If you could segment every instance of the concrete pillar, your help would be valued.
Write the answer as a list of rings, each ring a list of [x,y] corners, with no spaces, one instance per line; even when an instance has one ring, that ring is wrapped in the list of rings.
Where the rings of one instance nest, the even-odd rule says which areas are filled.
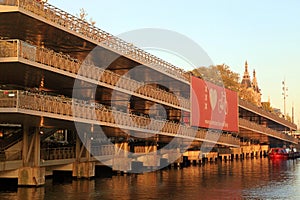
[[[78,162],[80,158],[79,159],[81,146],[81,141],[78,135],[76,135],[76,139],[75,150],[75,157]]]
[[[129,147],[128,142],[124,142],[123,144],[124,156],[125,157],[127,158],[128,157]]]
[[[122,143],[115,143],[115,155],[112,162],[113,162],[112,167],[114,171],[127,172],[131,170],[132,170],[132,159],[130,158],[128,158],[129,148],[128,142],[124,142]]]
[[[95,176],[95,162],[91,162],[88,161],[84,162],[75,162],[73,165],[73,172],[72,176],[78,178],[87,178],[87,179],[91,178]]]
[[[19,169],[18,176],[18,185],[21,186],[40,186],[45,184],[45,168],[37,167],[23,167]]]
[[[91,137],[87,137],[87,141],[85,147],[86,154],[85,155],[86,160],[89,161],[91,160]]]
[[[23,128],[23,134],[22,155],[23,166],[27,166],[27,164],[26,160],[28,156],[28,152],[29,144],[28,142],[29,140],[28,136],[29,138],[29,127],[26,125],[24,125]]]
[[[20,168],[18,172],[18,185],[23,186],[40,186],[45,184],[45,168],[40,167],[40,135],[39,128],[35,128],[35,132],[31,140],[29,146],[29,130],[28,126],[24,125],[23,136],[23,140],[24,138],[23,145],[22,159],[23,161],[23,167]]]
[[[39,167],[40,165],[40,129],[36,128],[34,136],[34,165],[35,167]]]
[[[245,157],[245,153],[242,153],[240,157],[242,159],[246,158]]]
[[[87,179],[91,178],[95,176],[95,162],[91,162],[90,147],[91,149],[91,139],[85,132],[85,138],[84,136],[85,141],[82,142],[86,143],[81,145],[81,141],[78,135],[76,137],[76,160],[73,164],[72,176],[78,178],[87,178]],[[85,155],[83,158],[82,155],[85,150]]]

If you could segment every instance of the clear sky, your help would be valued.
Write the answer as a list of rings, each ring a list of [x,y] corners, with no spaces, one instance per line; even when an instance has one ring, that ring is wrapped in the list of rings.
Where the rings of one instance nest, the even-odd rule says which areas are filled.
[[[175,31],[188,37],[200,45],[216,64],[226,63],[233,71],[243,75],[245,60],[248,60],[249,68],[252,78],[252,70],[256,70],[258,82],[262,92],[262,100],[266,102],[270,98],[272,107],[283,109],[282,82],[285,78],[288,89],[287,112],[291,117],[292,103],[295,108],[295,121],[298,125],[300,118],[300,65],[299,61],[300,55],[300,1],[296,0],[254,0],[250,1],[236,0],[192,0],[188,1],[170,0],[153,0],[149,1],[135,0],[111,0],[107,1],[99,0],[48,0],[49,3],[74,15],[80,13],[80,8],[84,8],[88,14],[87,18],[96,21],[96,26],[114,35],[140,28],[160,28]]]

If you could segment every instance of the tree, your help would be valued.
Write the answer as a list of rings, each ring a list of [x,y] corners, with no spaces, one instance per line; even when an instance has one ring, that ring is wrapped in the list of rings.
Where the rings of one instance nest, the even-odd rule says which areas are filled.
[[[252,88],[248,88],[241,86],[239,92],[238,91],[239,97],[240,98],[247,101],[252,103],[256,105],[257,105],[257,103],[255,97],[254,90]]]
[[[234,72],[230,70],[230,67],[224,64],[222,65],[218,65],[206,67],[200,67],[193,70],[192,69],[192,74],[202,79],[213,83],[220,86],[224,86],[224,87],[234,91],[238,92],[238,97],[242,99],[252,103],[256,105],[260,105],[257,101],[256,95],[253,89],[254,88],[247,88],[241,85],[239,79],[240,79],[239,74]]]
[[[275,113],[274,112],[274,111],[272,107],[271,106],[270,102],[269,101],[267,102],[262,102],[262,108],[267,111]]]
[[[240,86],[239,81],[239,74],[234,72],[230,70],[229,66],[228,66],[224,64],[222,65],[217,65],[216,67],[219,72],[220,72],[223,83],[225,87],[234,91],[239,91]]]
[[[195,69],[191,71],[193,75],[202,79],[213,83],[217,85],[223,86],[227,88],[235,91],[239,91],[240,87],[239,80],[239,74],[234,72],[230,70],[229,66],[228,66],[224,64],[223,65],[219,65],[206,67],[200,67]]]

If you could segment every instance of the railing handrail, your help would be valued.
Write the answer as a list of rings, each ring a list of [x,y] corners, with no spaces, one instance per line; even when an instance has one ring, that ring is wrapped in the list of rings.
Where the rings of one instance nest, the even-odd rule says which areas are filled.
[[[46,48],[36,46],[32,45],[20,40],[15,39],[7,41],[5,40],[0,40],[0,57],[21,57],[25,59],[44,64],[51,67],[60,69],[64,71],[67,71],[76,75],[80,75],[96,81],[106,83],[115,87],[128,90],[132,92],[140,94],[146,97],[151,97],[155,99],[187,109],[190,109],[190,101],[182,96],[176,96],[171,93],[156,87],[139,82],[130,78],[126,76],[120,76],[120,75],[110,71],[86,62],[83,65],[80,61],[62,53],[58,53]],[[117,81],[128,83],[126,84],[117,84]],[[139,87],[138,91],[134,90]],[[132,84],[136,87],[131,87]]]
[[[100,121],[108,123],[113,123],[133,128],[148,130],[149,134],[151,132],[167,133],[176,136],[186,137],[192,139],[198,139],[205,140],[207,132],[203,131],[197,131],[192,127],[173,122],[154,119],[136,115],[131,113],[131,114],[126,113],[112,109],[100,104],[94,105],[89,104],[87,101],[73,99],[34,93],[26,91],[15,91],[17,90],[11,92],[16,95],[9,98],[0,98],[0,107],[12,107],[16,108],[18,104],[18,109],[24,109],[56,114],[78,118],[81,118]],[[210,141],[213,142],[226,143],[234,145],[240,145],[236,138],[231,137],[217,133],[209,132],[208,134],[214,135],[220,140],[216,141]],[[151,121],[152,126],[148,126]]]
[[[2,0],[0,4],[5,5],[16,6],[24,9],[57,24],[57,25],[62,26],[68,29],[92,40],[99,45],[112,49],[120,54],[135,60],[139,61],[164,72],[172,75],[181,80],[189,82],[190,78],[189,74],[182,69],[151,54],[113,35],[98,28],[93,25],[66,12],[58,8],[47,3],[42,4],[38,1],[26,0]]]
[[[66,159],[76,158],[75,157],[76,152],[75,151],[75,147],[73,146],[71,147],[58,147],[50,148],[52,147],[46,148],[41,148],[41,153],[40,158],[45,161],[46,160]]]
[[[8,161],[21,160],[22,158],[22,150],[0,150],[0,162],[3,161]]]
[[[262,114],[260,115],[264,116],[273,121],[278,121],[276,122],[283,124],[281,125],[287,126],[291,128],[297,129],[297,126],[294,124],[284,119],[279,117],[279,116],[275,114],[265,110],[256,106],[251,103],[241,99],[239,99],[239,106],[241,106],[256,112]]]
[[[242,125],[249,128],[250,129],[252,129],[260,131],[273,136],[278,138],[282,138],[286,140],[292,141],[293,142],[298,143],[298,139],[292,136],[288,135],[284,133],[282,133],[264,126],[258,124],[245,119],[239,118],[239,122],[241,126]]]

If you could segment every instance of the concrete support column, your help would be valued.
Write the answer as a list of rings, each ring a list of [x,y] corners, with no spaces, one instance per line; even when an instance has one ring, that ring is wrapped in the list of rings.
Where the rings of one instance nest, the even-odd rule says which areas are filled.
[[[26,125],[24,125],[23,130],[23,150],[22,155],[23,167],[20,168],[18,172],[18,185],[23,186],[40,186],[45,184],[45,168],[40,167],[40,135],[39,128],[35,128],[35,132],[29,144],[29,127]]]
[[[132,169],[131,160],[131,158],[128,158],[129,148],[128,142],[124,142],[122,143],[115,143],[115,156],[113,157],[112,166],[113,170],[116,171],[128,172],[129,171]]]
[[[91,136],[89,135],[86,140],[87,140],[85,146],[85,153],[86,151],[85,157],[87,161],[90,161],[91,159]]]
[[[78,135],[76,135],[76,139],[75,150],[75,155],[76,161],[79,161],[80,160],[79,156],[80,156],[81,145],[81,141]]]
[[[22,159],[24,168],[26,165],[27,167],[27,163],[26,160],[28,156],[28,151],[29,145],[28,140],[29,142],[29,127],[26,125],[24,125],[23,128],[23,139],[22,143],[23,141],[22,148]]]
[[[45,184],[45,168],[37,167],[23,167],[19,169],[18,176],[18,185],[21,186],[40,186]]]
[[[123,144],[124,156],[126,159],[128,157],[129,147],[128,142],[124,142]]]
[[[33,158],[34,162],[34,166],[37,167],[41,166],[40,165],[40,156],[41,158],[40,153],[40,130],[37,128],[36,128],[34,136],[34,160]]]
[[[87,179],[91,178],[95,176],[95,162],[92,162],[87,161],[83,162],[75,162],[73,165],[73,171],[72,176],[78,178],[87,178]]]
[[[85,140],[83,145],[78,135],[76,137],[76,160],[73,164],[72,176],[74,177],[81,178],[87,178],[87,179],[91,178],[95,176],[95,162],[92,162],[91,159],[90,151],[91,145],[91,138],[87,136],[89,135],[87,134],[86,133],[84,138]],[[85,155],[83,158],[82,155],[85,150]]]
[[[36,128],[34,133],[30,141],[29,134],[29,128],[26,126],[24,126],[23,135],[23,141],[22,154],[23,166],[32,166],[39,167],[40,165],[40,133],[39,128]]]

